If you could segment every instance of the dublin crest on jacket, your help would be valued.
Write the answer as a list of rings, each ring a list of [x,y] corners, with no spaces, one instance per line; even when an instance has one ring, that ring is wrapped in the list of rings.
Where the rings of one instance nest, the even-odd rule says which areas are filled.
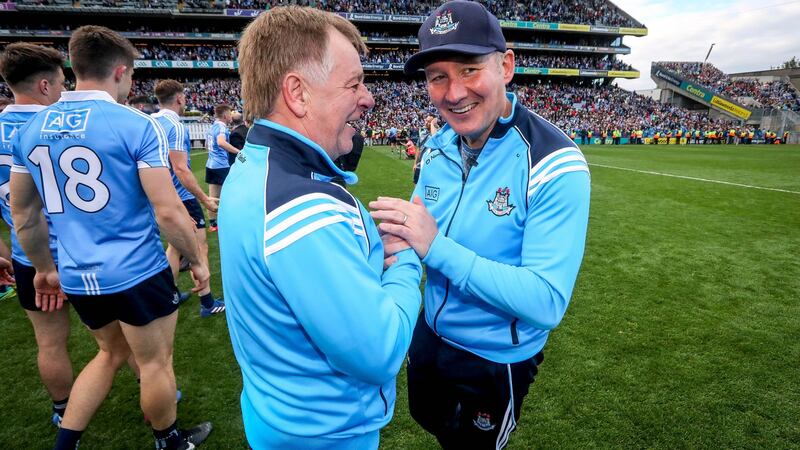
[[[493,200],[487,200],[488,208],[490,212],[497,216],[505,216],[510,214],[515,207],[515,205],[511,205],[508,201],[510,193],[510,189],[507,187],[503,188],[498,188],[496,192]]]

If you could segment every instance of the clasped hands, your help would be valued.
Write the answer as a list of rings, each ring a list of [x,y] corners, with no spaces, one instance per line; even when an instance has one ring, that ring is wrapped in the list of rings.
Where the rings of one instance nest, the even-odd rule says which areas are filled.
[[[395,254],[411,247],[421,259],[426,256],[434,239],[439,231],[436,222],[420,198],[416,195],[412,202],[392,197],[379,197],[368,205],[372,210],[370,214],[373,220],[380,221],[378,228],[381,235],[384,247],[384,268],[387,268],[397,261]]]

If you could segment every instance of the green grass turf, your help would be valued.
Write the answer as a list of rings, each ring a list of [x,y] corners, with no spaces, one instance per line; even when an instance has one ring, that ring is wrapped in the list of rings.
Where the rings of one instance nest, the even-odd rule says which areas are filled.
[[[518,429],[508,448],[800,448],[800,376],[800,305],[800,146],[623,146],[588,146],[583,148],[592,170],[592,202],[586,254],[573,299],[562,324],[552,333],[538,378],[526,400]],[[196,297],[181,309],[175,348],[175,372],[185,400],[179,405],[179,420],[185,425],[208,419],[216,424],[206,448],[246,448],[238,406],[241,377],[233,357],[224,318],[199,319]],[[50,448],[56,431],[48,422],[50,402],[38,379],[32,329],[15,301],[0,302],[2,382],[0,388],[0,448]],[[130,371],[125,368],[84,436],[81,448],[148,448],[153,444],[138,407],[137,385]],[[400,160],[385,148],[366,149],[358,173],[361,180],[352,190],[365,203],[379,195],[408,196],[411,190],[411,162]],[[382,433],[382,448],[413,449],[436,448],[435,442],[408,417],[404,371],[398,377],[398,401],[394,420]],[[95,354],[95,343],[74,317],[70,346],[76,372]],[[603,167],[599,165],[701,178],[792,191],[778,192]],[[210,235],[213,291],[221,292],[216,236]],[[202,181],[205,154],[193,155],[196,176]],[[181,287],[188,287],[187,275],[181,276]]]

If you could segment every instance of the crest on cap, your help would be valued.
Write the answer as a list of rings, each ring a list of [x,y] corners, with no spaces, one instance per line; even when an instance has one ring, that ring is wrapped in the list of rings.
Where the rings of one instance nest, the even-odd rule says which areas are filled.
[[[450,10],[446,10],[437,15],[436,19],[435,24],[430,30],[431,34],[436,35],[443,35],[455,30],[458,28],[459,22],[453,22],[451,12]]]

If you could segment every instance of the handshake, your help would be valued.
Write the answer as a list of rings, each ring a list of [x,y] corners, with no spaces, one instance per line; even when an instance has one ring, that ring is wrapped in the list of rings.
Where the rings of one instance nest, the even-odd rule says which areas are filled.
[[[392,197],[380,197],[369,203],[371,217],[376,221],[380,221],[378,228],[381,234],[384,247],[384,268],[391,266],[397,259],[395,254],[412,247],[417,254],[422,259],[426,256],[431,245],[438,232],[438,227],[435,220],[425,206],[419,196],[415,196],[412,202]]]

